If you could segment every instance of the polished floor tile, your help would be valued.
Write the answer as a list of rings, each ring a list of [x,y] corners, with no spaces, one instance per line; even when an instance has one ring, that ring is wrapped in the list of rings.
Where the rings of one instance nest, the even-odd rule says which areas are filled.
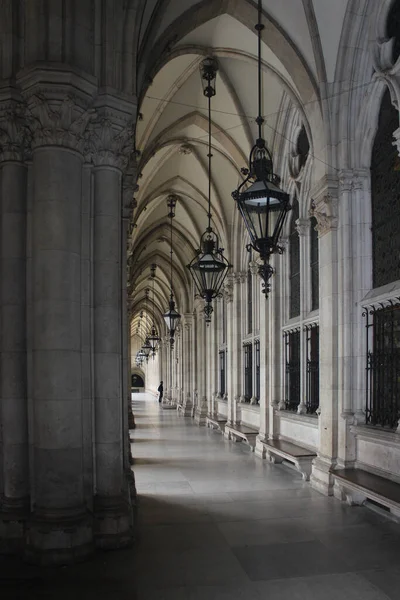
[[[134,548],[118,552],[98,553],[84,564],[57,569],[38,569],[9,558],[0,558],[0,600],[50,599],[65,600],[72,598],[134,600],[394,600],[399,598],[400,580],[400,527],[366,508],[351,507],[317,493],[297,472],[282,465],[272,465],[255,457],[245,444],[227,442],[219,433],[194,424],[192,420],[178,416],[175,411],[164,411],[152,397],[134,394],[133,401],[137,427],[131,434],[135,476],[138,493],[138,530]]]

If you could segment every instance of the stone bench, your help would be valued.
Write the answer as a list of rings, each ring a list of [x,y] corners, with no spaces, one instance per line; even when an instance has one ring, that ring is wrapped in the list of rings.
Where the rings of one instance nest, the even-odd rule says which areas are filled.
[[[222,432],[220,433],[224,433],[225,425],[227,421],[226,417],[224,415],[218,414],[209,415],[206,416],[206,426],[215,430]]]
[[[259,431],[245,425],[237,424],[235,425],[225,425],[224,436],[228,439],[236,442],[243,441],[247,443],[250,447],[253,453],[255,447],[256,441]]]
[[[263,443],[265,450],[265,456],[270,462],[278,464],[283,462],[285,460],[293,463],[302,476],[305,481],[309,481],[312,468],[312,461],[317,456],[315,452],[304,447],[282,440],[268,440]]]
[[[350,505],[362,505],[369,499],[388,508],[393,516],[398,520],[400,519],[400,484],[360,469],[343,469],[332,472],[335,482],[335,495]]]

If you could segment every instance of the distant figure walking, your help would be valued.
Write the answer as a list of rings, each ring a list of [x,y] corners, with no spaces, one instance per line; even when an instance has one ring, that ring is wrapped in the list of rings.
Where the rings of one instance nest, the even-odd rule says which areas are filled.
[[[163,402],[162,401],[163,395],[163,381],[161,381],[159,387],[158,386],[159,398],[159,403]]]

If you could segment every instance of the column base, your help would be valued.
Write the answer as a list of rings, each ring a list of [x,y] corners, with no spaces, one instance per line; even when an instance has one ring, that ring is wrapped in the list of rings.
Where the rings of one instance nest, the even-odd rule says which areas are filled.
[[[259,434],[256,439],[256,444],[254,450],[254,452],[257,457],[262,459],[266,459],[266,450],[265,446],[266,438],[265,436],[260,436]]]
[[[332,496],[334,493],[334,479],[332,475],[332,471],[335,465],[333,461],[327,458],[319,456],[313,460],[311,477],[310,478],[311,487],[326,496]]]
[[[1,502],[0,519],[0,554],[14,555],[22,552],[25,542],[25,535],[26,523],[29,513],[29,499],[19,500],[2,498]]]
[[[182,407],[182,415],[185,417],[192,417],[193,411],[193,405],[191,401],[192,400],[187,399],[184,403]]]
[[[64,565],[80,562],[86,559],[94,550],[92,520],[90,516],[85,513],[66,515],[64,511],[48,514],[44,513],[33,514],[27,524],[26,533],[26,543],[24,555],[27,562],[41,566]]]
[[[95,500],[94,521],[94,529],[95,543],[96,547],[105,550],[119,549],[131,546],[134,540],[133,519],[134,506],[121,497],[106,497],[96,496]]]
[[[207,399],[206,397],[202,397],[201,401],[199,404],[196,408],[194,416],[194,419],[197,425],[205,425],[206,423],[206,419],[208,412],[208,404]]]

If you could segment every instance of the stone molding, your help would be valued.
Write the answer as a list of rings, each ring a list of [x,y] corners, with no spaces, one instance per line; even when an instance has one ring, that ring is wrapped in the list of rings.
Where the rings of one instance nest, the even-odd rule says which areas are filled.
[[[29,128],[26,123],[25,104],[18,101],[11,100],[0,104],[0,162],[9,161],[15,161],[22,162],[25,158],[27,150],[30,146],[31,142],[31,133]]]

